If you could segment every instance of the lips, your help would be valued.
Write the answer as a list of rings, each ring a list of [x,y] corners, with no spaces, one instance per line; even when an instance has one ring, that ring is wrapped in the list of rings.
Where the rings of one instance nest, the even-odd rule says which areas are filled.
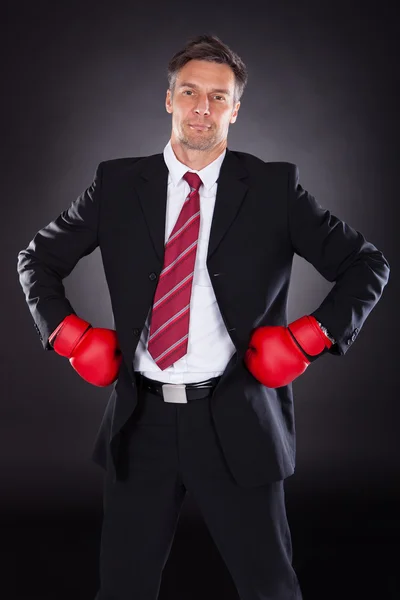
[[[204,130],[209,129],[209,126],[207,126],[199,124],[189,124],[192,128]]]

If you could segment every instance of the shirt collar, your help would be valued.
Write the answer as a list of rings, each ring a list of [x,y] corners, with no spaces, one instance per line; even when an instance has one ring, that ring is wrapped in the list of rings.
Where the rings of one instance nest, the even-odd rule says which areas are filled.
[[[198,171],[190,168],[178,160],[174,152],[171,144],[171,140],[169,140],[163,151],[164,159],[172,182],[175,187],[178,185],[183,176],[187,171],[197,173],[202,180],[204,188],[209,192],[218,179],[221,166],[226,154],[226,149],[211,163],[202,169]]]

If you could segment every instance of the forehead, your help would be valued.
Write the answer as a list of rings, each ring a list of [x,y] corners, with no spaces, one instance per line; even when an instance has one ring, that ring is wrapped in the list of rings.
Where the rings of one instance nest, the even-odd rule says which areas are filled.
[[[233,91],[235,82],[234,74],[231,68],[227,65],[213,62],[197,60],[191,60],[179,70],[176,82],[178,86],[185,82],[191,82],[199,86],[206,87],[223,87],[229,90]]]

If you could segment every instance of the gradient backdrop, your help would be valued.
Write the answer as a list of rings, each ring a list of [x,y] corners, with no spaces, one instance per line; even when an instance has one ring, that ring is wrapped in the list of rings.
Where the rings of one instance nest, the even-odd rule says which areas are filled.
[[[398,23],[392,3],[297,3],[167,2],[158,9],[151,3],[115,2],[104,5],[91,2],[57,4],[18,2],[3,13],[1,42],[3,46],[1,243],[2,309],[0,456],[1,561],[10,587],[5,599],[93,600],[97,587],[97,556],[101,524],[103,471],[90,460],[92,446],[111,388],[94,388],[78,377],[65,358],[43,350],[19,284],[16,268],[17,255],[41,228],[59,215],[90,183],[100,160],[161,153],[171,133],[171,116],[165,111],[167,61],[195,34],[214,33],[239,54],[248,67],[249,79],[236,124],[230,126],[228,148],[252,153],[266,161],[292,161],[300,167],[300,182],[321,204],[361,233],[381,250],[391,265],[391,278],[382,296],[346,357],[324,356],[294,382],[297,437],[297,469],[286,482],[287,509],[293,537],[294,562],[306,600],[391,599],[400,598],[398,564],[400,489],[398,342],[397,328],[399,244],[396,222],[399,201],[396,177],[399,167]],[[194,499],[187,495],[169,560],[164,572],[160,600],[239,599],[231,578],[202,520]],[[111,305],[98,249],[80,261],[63,285],[76,312],[96,326],[112,327]],[[309,263],[295,255],[289,301],[289,321],[317,308],[332,286]]]

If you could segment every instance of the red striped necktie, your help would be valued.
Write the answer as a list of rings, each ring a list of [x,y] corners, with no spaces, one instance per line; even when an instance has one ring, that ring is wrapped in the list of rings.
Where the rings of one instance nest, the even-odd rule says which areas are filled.
[[[200,202],[199,189],[202,184],[199,174],[188,172],[182,177],[188,182],[191,190],[184,203],[176,223],[165,246],[164,263],[155,293],[152,310],[148,346],[148,351],[160,369],[164,370],[182,357],[187,353],[190,316],[190,303],[200,223]]]

